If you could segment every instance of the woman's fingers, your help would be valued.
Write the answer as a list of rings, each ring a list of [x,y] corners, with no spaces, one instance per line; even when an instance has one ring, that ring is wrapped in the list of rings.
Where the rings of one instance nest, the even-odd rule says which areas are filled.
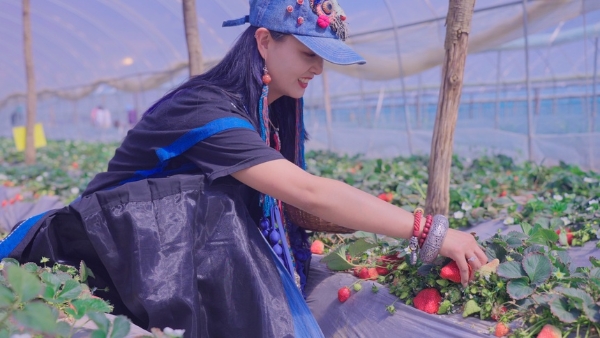
[[[470,276],[469,271],[470,273],[469,265],[467,262],[467,260],[463,258],[463,259],[456,260],[457,265],[459,269],[461,277],[461,282],[464,287],[466,287],[468,283]]]
[[[470,278],[469,265],[474,272],[487,262],[487,257],[475,239],[471,234],[452,229],[449,229],[445,239],[440,250],[441,255],[451,258],[457,263],[461,276],[461,283],[465,286],[467,285]]]
[[[488,262],[488,258],[487,256],[481,247],[478,246],[478,250],[475,250],[475,254],[476,254],[482,266]]]

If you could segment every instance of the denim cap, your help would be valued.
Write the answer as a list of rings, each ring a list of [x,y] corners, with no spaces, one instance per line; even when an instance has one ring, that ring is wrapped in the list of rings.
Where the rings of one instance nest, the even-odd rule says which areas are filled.
[[[347,36],[347,30],[345,22],[346,16],[336,0],[250,0],[250,14],[242,18],[223,22],[223,27],[238,26],[249,22],[252,26],[261,27],[278,32],[292,35],[315,53],[325,60],[335,64],[345,65],[356,64],[363,64],[367,62],[344,42]]]

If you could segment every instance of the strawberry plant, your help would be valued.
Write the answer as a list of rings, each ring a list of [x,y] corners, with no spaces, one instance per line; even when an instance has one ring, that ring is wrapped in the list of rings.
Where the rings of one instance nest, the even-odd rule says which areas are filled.
[[[593,268],[573,267],[569,255],[558,243],[558,234],[539,225],[531,226],[524,222],[521,232],[514,231],[507,234],[497,234],[480,244],[484,247],[490,262],[474,273],[474,279],[465,289],[461,286],[452,261],[441,256],[431,264],[418,264],[413,266],[403,259],[407,255],[404,249],[407,245],[405,240],[398,241],[397,246],[376,245],[375,239],[350,240],[332,251],[323,261],[333,270],[346,270],[380,261],[383,256],[396,252],[399,260],[386,266],[390,272],[387,276],[378,276],[378,281],[388,286],[390,292],[407,305],[412,305],[429,313],[445,314],[460,313],[463,317],[476,316],[483,320],[496,320],[504,323],[513,322],[511,337],[530,337],[539,332],[545,324],[551,324],[567,332],[585,330],[589,335],[600,332],[600,306],[596,303],[600,296],[600,261],[592,259]],[[346,253],[352,250],[352,262],[347,261]]]
[[[105,314],[112,312],[112,306],[105,301],[93,294],[95,290],[91,290],[85,282],[89,276],[93,279],[93,274],[82,261],[79,270],[71,266],[56,264],[51,267],[37,265],[33,263],[28,263],[21,265],[13,259],[6,258],[0,264],[0,337],[31,336],[71,337],[77,334],[88,334],[94,337],[109,337],[114,338],[125,337],[130,333],[131,323],[125,316],[118,316],[111,322]],[[183,337],[183,331],[166,328],[164,332],[155,328],[149,337]],[[87,329],[81,321],[85,317],[96,325],[96,329]],[[43,259],[41,263],[46,263],[48,259]]]

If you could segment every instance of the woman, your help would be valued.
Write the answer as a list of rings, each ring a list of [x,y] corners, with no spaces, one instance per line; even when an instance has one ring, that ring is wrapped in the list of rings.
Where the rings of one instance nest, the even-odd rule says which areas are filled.
[[[228,26],[250,22],[250,26],[220,63],[206,73],[191,79],[155,103],[127,136],[109,164],[108,171],[97,175],[80,198],[65,208],[37,216],[20,224],[0,247],[0,253],[25,261],[38,261],[43,255],[53,261],[76,265],[84,259],[97,277],[90,282],[99,289],[109,288],[98,294],[115,304],[115,312],[125,314],[137,324],[146,328],[167,326],[186,329],[186,336],[318,337],[323,336],[301,295],[310,256],[305,232],[285,220],[282,201],[329,221],[355,229],[404,238],[420,237],[426,222],[401,209],[338,181],[313,176],[303,170],[303,147],[305,136],[302,120],[302,97],[311,80],[322,72],[324,60],[340,64],[364,63],[363,59],[345,45],[345,15],[335,0],[250,0],[250,16],[223,23]],[[488,260],[472,236],[455,230],[449,230],[439,240],[442,246],[433,252],[455,259],[461,269],[462,283],[467,284],[469,264],[476,269]]]

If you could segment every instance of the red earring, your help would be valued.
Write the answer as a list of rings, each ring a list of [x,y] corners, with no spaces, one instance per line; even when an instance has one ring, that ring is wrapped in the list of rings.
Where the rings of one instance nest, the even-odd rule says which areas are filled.
[[[262,80],[265,85],[267,85],[271,82],[271,78],[268,72],[266,65],[265,65],[263,69],[264,73],[263,77],[262,75]]]

